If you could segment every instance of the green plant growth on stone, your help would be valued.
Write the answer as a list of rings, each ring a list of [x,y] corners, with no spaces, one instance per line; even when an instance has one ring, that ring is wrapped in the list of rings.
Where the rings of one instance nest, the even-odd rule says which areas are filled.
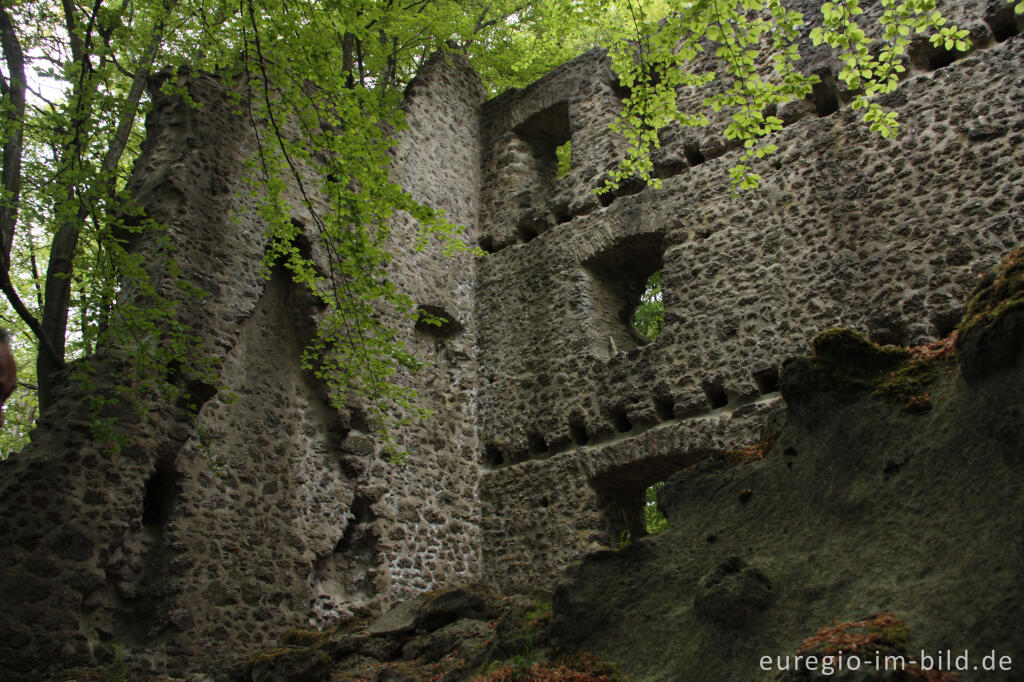
[[[571,170],[571,158],[572,142],[570,140],[556,148],[557,167],[556,178],[562,178],[569,174]]]
[[[321,329],[304,362],[332,388],[332,402],[356,395],[368,401],[371,421],[387,432],[398,413],[421,416],[400,377],[420,364],[377,313],[382,305],[410,315],[409,302],[388,280],[390,217],[406,213],[450,248],[462,243],[458,228],[432,209],[418,204],[390,176],[391,134],[405,126],[398,100],[431,52],[442,50],[466,54],[491,93],[528,83],[577,52],[598,42],[610,45],[611,64],[627,96],[613,129],[626,140],[625,158],[598,193],[635,178],[660,185],[651,156],[660,145],[658,131],[672,123],[695,127],[708,126],[708,110],[730,116],[723,136],[743,147],[728,175],[738,190],[758,186],[755,162],[776,149],[766,137],[782,128],[783,120],[767,113],[781,103],[806,97],[819,78],[795,68],[807,18],[777,0],[725,3],[655,0],[632,3],[544,3],[536,6],[497,2],[472,10],[462,3],[434,2],[416,9],[385,3],[248,2],[208,4],[202,12],[184,2],[134,2],[130,13],[88,3],[61,3],[62,11],[36,11],[33,2],[0,5],[4,37],[1,59],[7,83],[0,94],[4,142],[4,210],[0,212],[2,275],[8,279],[0,309],[17,336],[34,340],[21,353],[37,355],[39,406],[44,411],[68,361],[129,340],[137,342],[148,378],[161,378],[169,363],[182,363],[187,380],[206,374],[189,329],[178,325],[173,295],[135,296],[146,305],[124,305],[124,281],[145,287],[170,275],[191,287],[171,258],[161,273],[124,248],[123,234],[162,229],[134,204],[124,181],[141,152],[147,80],[166,64],[162,90],[197,104],[177,79],[178,71],[221,73],[244,67],[255,75],[246,85],[247,119],[261,119],[259,153],[253,156],[254,192],[273,243],[267,262],[284,261],[296,283],[308,287],[327,306]],[[896,112],[884,110],[878,97],[896,88],[914,34],[929,35],[933,47],[964,52],[970,47],[968,31],[949,24],[932,2],[906,3],[877,14],[882,41],[867,29],[857,0],[822,4],[823,25],[810,32],[811,42],[833,48],[844,65],[839,75],[870,128],[888,137],[897,131]],[[293,249],[292,200],[282,183],[315,159],[327,159],[315,180],[299,182],[311,231],[331,254],[330,272],[322,273]],[[25,444],[35,404],[23,404],[7,429],[8,451]],[[700,110],[680,111],[677,90],[712,85]],[[40,81],[56,93],[45,107],[31,90]],[[569,171],[569,143],[559,148],[559,175]],[[305,188],[314,185],[328,202],[323,212]],[[716,55],[716,66],[701,66],[703,54]],[[323,21],[296,21],[315,10]],[[1009,0],[1020,14],[1024,1]],[[302,134],[289,137],[292,123]],[[297,58],[293,44],[305,46]]]
[[[615,549],[620,551],[630,546],[632,542],[632,535],[629,529],[627,528],[621,531]]]
[[[660,510],[657,505],[657,494],[664,486],[665,482],[661,481],[649,486],[645,491],[645,501],[643,509],[643,515],[646,532],[650,535],[656,534],[665,530],[668,526],[668,520]]]
[[[525,621],[528,626],[533,627],[541,625],[545,625],[549,623],[553,615],[553,606],[551,601],[537,600],[535,609],[525,612]]]
[[[652,274],[648,279],[639,304],[633,314],[633,327],[640,336],[648,341],[652,341],[658,337],[664,328],[664,304],[662,299],[661,270]]]
[[[970,330],[979,326],[991,326],[1011,311],[1024,308],[1024,246],[1014,250],[991,272],[981,278],[975,287],[968,301],[965,313],[958,328],[959,339],[963,339]]]
[[[934,349],[947,344],[943,342],[919,348],[907,349],[890,346],[878,346],[859,333],[848,329],[834,328],[819,333],[813,340],[816,364],[840,382],[869,389],[876,395],[905,405],[907,410],[918,411],[928,408],[930,401],[926,388],[935,379],[942,364],[948,360],[948,355]]]

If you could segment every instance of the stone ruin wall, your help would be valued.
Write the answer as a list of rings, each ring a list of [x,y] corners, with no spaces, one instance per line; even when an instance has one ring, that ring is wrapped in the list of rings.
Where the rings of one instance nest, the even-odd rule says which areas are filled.
[[[912,51],[910,76],[886,103],[900,113],[900,136],[893,142],[871,132],[846,105],[851,97],[831,77],[840,66],[814,50],[803,67],[820,74],[827,86],[778,113],[788,125],[771,139],[780,149],[755,167],[764,179],[759,190],[731,197],[727,171],[739,154],[720,136],[721,119],[698,133],[673,127],[665,131],[655,162],[665,188],[655,191],[626,183],[616,195],[591,194],[622,148],[600,137],[619,94],[599,52],[583,55],[526,89],[497,98],[484,105],[485,184],[481,244],[493,251],[478,265],[478,314],[480,337],[481,499],[485,577],[508,588],[550,582],[571,561],[592,548],[614,546],[624,528],[642,535],[643,489],[712,451],[744,447],[757,441],[777,398],[778,373],[785,358],[805,352],[815,332],[836,325],[859,329],[880,343],[919,344],[947,335],[957,323],[966,293],[977,277],[1024,238],[1024,46],[1009,8],[967,4],[943,10],[973,34],[976,49],[950,64],[942,53],[918,42]],[[666,327],[657,340],[645,345],[630,334],[627,318],[648,276],[661,268]],[[551,145],[572,139],[573,169],[544,191],[522,191],[537,163],[515,162],[528,149],[551,160]],[[548,141],[534,133],[540,120],[560,133]],[[680,91],[681,102],[695,104],[693,92]]]
[[[226,96],[233,84],[195,73],[181,79],[200,108],[158,93],[147,121],[147,140],[132,181],[133,195],[151,218],[166,226],[166,239],[138,236],[131,248],[145,257],[163,295],[179,300],[179,317],[201,342],[201,353],[217,362],[218,385],[195,383],[188,386],[200,407],[193,420],[183,408],[146,395],[146,415],[140,419],[123,404],[106,410],[125,438],[120,452],[93,439],[88,395],[110,389],[106,378],[126,366],[114,348],[97,360],[93,387],[67,384],[25,451],[0,464],[0,535],[2,539],[0,668],[13,679],[38,679],[49,666],[103,661],[114,642],[163,671],[204,668],[275,640],[283,628],[320,626],[381,610],[403,596],[479,577],[481,545],[477,506],[476,365],[472,253],[439,259],[437,245],[413,251],[416,226],[409,215],[397,215],[392,233],[393,275],[417,304],[459,322],[438,332],[388,313],[410,349],[433,366],[406,378],[435,416],[395,434],[412,453],[408,465],[392,465],[371,434],[359,405],[340,412],[331,406],[326,387],[301,368],[301,356],[322,310],[279,266],[265,279],[259,267],[269,240],[247,180],[257,141],[246,114]],[[417,199],[445,208],[452,221],[473,225],[478,208],[477,110],[484,96],[478,77],[467,68],[436,62],[424,69],[405,105],[412,128],[394,151],[400,178]],[[284,195],[304,233],[299,245],[322,264],[327,261],[305,198],[292,180]],[[180,297],[182,279],[206,291],[203,299]],[[181,270],[180,280],[164,276],[168,252]],[[315,186],[308,165],[299,165],[307,189]],[[307,197],[320,213],[328,207],[321,196]]]
[[[804,351],[814,332],[837,323],[863,330],[881,342],[920,343],[950,332],[973,279],[1024,238],[1024,43],[1000,6],[962,4],[952,13],[975,34],[980,49],[951,64],[919,47],[912,76],[889,100],[901,115],[901,136],[893,143],[868,132],[843,103],[849,97],[833,82],[779,114],[789,125],[774,138],[780,152],[761,163],[762,189],[731,197],[726,177],[736,155],[714,131],[667,130],[656,162],[666,187],[653,191],[628,182],[614,195],[593,194],[624,148],[608,128],[624,95],[600,51],[587,52],[529,87],[486,102],[476,75],[462,61],[433,60],[408,91],[409,126],[395,152],[396,176],[418,200],[444,209],[489,254],[439,259],[436,244],[419,253],[410,248],[416,229],[408,215],[395,219],[393,277],[417,304],[452,321],[439,330],[396,319],[410,348],[433,366],[407,379],[436,415],[397,434],[412,456],[405,467],[387,463],[357,410],[335,411],[323,385],[301,370],[300,357],[320,311],[280,268],[266,281],[258,272],[267,237],[244,184],[255,135],[212,76],[191,75],[185,79],[201,110],[161,95],[147,121],[148,139],[132,184],[136,198],[167,230],[184,277],[210,293],[203,301],[183,300],[181,314],[219,365],[221,386],[192,386],[202,405],[194,422],[177,406],[157,403],[141,419],[114,407],[128,444],[117,454],[92,441],[83,391],[70,383],[25,450],[0,465],[0,531],[3,553],[0,659],[13,677],[32,678],[57,650],[64,662],[86,661],[98,642],[117,641],[149,650],[156,668],[200,666],[272,640],[284,627],[308,627],[383,608],[397,599],[442,585],[481,578],[503,588],[546,586],[570,562],[592,548],[612,545],[624,527],[638,535],[643,489],[710,452],[753,444],[778,403],[777,378],[783,359]],[[662,269],[666,327],[655,342],[640,344],[624,318],[649,274]],[[294,183],[286,193],[311,253],[324,262],[312,219]],[[554,148],[572,140],[572,171],[556,179]],[[161,242],[143,239],[133,246],[161,270]],[[813,54],[807,66],[827,76],[837,65]],[[111,352],[98,373],[121,366]]]

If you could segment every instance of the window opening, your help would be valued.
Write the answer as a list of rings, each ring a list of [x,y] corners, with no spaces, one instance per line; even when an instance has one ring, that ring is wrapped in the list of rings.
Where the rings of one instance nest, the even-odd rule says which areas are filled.
[[[668,520],[658,507],[657,502],[657,496],[660,490],[664,487],[665,481],[659,481],[647,487],[645,491],[645,499],[643,511],[643,518],[645,529],[648,535],[653,535],[664,531],[668,526]]]
[[[555,148],[555,152],[557,161],[556,178],[562,178],[569,174],[571,170],[571,152],[572,144],[571,139]]]
[[[453,315],[442,307],[437,305],[424,304],[418,307],[414,331],[436,338],[445,338],[453,336],[463,331],[463,325],[457,321]]]
[[[668,479],[676,472],[684,468],[686,461],[680,458],[661,455],[612,469],[591,480],[602,514],[609,547],[621,549],[640,538],[662,532],[670,526],[668,520],[658,507],[658,496]]]
[[[589,302],[592,307],[592,350],[599,357],[607,357],[647,344],[660,329],[664,319],[660,273],[662,266],[663,241],[661,235],[656,233],[629,237],[593,256],[584,263],[584,277],[590,283]],[[646,334],[637,329],[635,319],[636,310],[646,302],[640,314],[640,321]],[[653,282],[658,286],[652,286],[650,280],[658,272]]]
[[[659,270],[651,275],[646,282],[644,291],[641,295],[640,300],[632,315],[632,322],[633,328],[641,338],[647,341],[652,341],[660,335],[664,326],[664,304],[662,298],[661,271]]]

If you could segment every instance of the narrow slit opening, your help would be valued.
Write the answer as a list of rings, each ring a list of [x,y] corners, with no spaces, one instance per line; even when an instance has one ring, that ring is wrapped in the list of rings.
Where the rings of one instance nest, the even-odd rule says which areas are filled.
[[[176,478],[173,473],[159,469],[150,476],[145,485],[142,508],[141,519],[143,527],[154,529],[161,529],[168,521],[173,509],[176,490]]]

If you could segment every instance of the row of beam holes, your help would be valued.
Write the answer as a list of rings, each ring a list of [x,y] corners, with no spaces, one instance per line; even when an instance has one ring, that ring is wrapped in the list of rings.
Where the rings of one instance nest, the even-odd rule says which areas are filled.
[[[496,467],[517,463],[529,459],[536,459],[543,455],[550,456],[565,450],[566,446],[550,446],[544,436],[536,431],[528,435],[528,455],[511,457],[511,461],[506,461],[496,444],[485,445],[484,458],[485,465]],[[779,389],[779,374],[777,368],[772,367],[753,372],[752,376],[762,396],[776,393]],[[703,382],[702,387],[707,399],[709,408],[713,410],[725,407],[729,404],[729,397],[721,381]],[[583,420],[573,419],[569,423],[569,431],[572,442],[576,447],[600,443],[609,439],[593,440]],[[670,396],[659,395],[652,398],[659,422],[666,422],[676,419],[674,399]],[[616,433],[628,433],[634,431],[634,425],[625,409],[619,407],[612,410],[609,415]]]
[[[972,48],[968,52],[948,51],[939,46],[933,46],[927,38],[917,38],[908,51],[911,66],[919,70],[930,71],[941,69],[966,56],[976,49],[983,49],[989,46],[988,36],[974,34],[970,36],[973,42]],[[1015,14],[1014,3],[1003,3],[1001,8],[983,18],[997,44],[1020,34],[1024,23],[1024,17],[1019,17]]]
[[[924,71],[934,71],[946,67],[970,53],[946,50],[943,46],[933,46],[927,38],[917,38],[908,50],[908,58],[912,67]],[[843,103],[835,76],[829,71],[818,73],[820,81],[812,86],[812,92],[808,97],[818,117],[826,117],[838,111]],[[1016,18],[1013,5],[1009,3],[998,11],[985,17],[985,22],[989,27],[996,42],[1000,43],[1021,33],[1021,22]],[[728,149],[724,146],[717,154],[705,155],[696,143],[690,142],[683,147],[688,166],[678,163],[655,164],[655,175],[664,180],[684,172],[687,168],[699,165],[724,153]],[[627,182],[614,192],[603,193],[599,198],[602,206],[610,206],[616,198],[637,193],[646,187],[642,182],[639,186]],[[982,44],[975,44],[974,49],[986,46]],[[787,124],[796,123],[797,118]],[[628,96],[627,88],[624,96]]]
[[[970,36],[973,43],[971,49],[964,53],[954,50],[947,50],[942,46],[933,46],[927,37],[916,38],[907,51],[911,67],[923,71],[934,71],[948,66],[955,61],[964,57],[974,50],[989,47],[988,36],[975,33]],[[1003,3],[1000,9],[985,16],[984,21],[990,31],[995,42],[1000,43],[1020,34],[1024,23],[1024,19],[1015,14],[1013,3]]]
[[[965,55],[955,51],[948,51],[941,47],[932,46],[927,38],[919,38],[908,51],[912,66],[920,70],[932,71],[944,68]],[[843,103],[833,74],[829,72],[819,73],[820,82],[812,86],[812,93],[808,96],[818,117],[826,117],[838,111]],[[727,150],[723,147],[718,154],[705,155],[694,141],[684,145],[684,155],[688,164],[675,163],[655,164],[655,174],[661,179],[667,179],[719,156]],[[1014,13],[1013,4],[1007,4],[1004,8],[984,18],[991,31],[996,42],[1002,42],[1021,33],[1021,27]],[[646,184],[641,181],[634,179],[623,182],[616,190],[599,195],[599,202],[603,208],[610,206],[617,198],[636,194],[646,188]],[[519,238],[524,244],[537,237],[537,230],[522,224],[519,228]],[[566,208],[556,211],[556,220],[558,224],[570,221],[572,217]],[[494,253],[493,239],[485,237],[480,240],[480,247],[488,253]],[[629,96],[629,89],[624,87],[616,89],[616,94],[622,99]]]
[[[718,148],[710,149],[708,154],[704,153],[697,142],[692,140],[685,143],[683,151],[686,162],[654,163],[654,173],[659,179],[664,180],[680,174],[691,168],[723,155],[731,148],[725,143]],[[830,73],[812,87],[812,94],[809,96],[814,104],[816,114],[820,117],[828,116],[839,109],[838,90]],[[636,178],[622,182],[616,190],[599,194],[599,201],[602,207],[609,207],[617,198],[636,194],[646,188],[646,183]],[[629,95],[629,88],[616,89],[622,100]]]
[[[568,448],[568,444],[549,445],[546,438],[538,432],[531,432],[527,439],[527,454],[517,453],[506,459],[497,444],[489,443],[484,446],[483,461],[485,466],[498,467],[513,464],[530,459],[536,459],[557,454]],[[569,433],[572,445],[581,446],[603,442],[610,439],[606,438],[598,440],[593,439],[583,420],[571,419],[569,423]],[[634,426],[624,408],[615,408],[608,414],[616,433],[627,433],[633,431]],[[668,421],[674,418],[674,400],[670,397],[654,397],[655,410],[660,421]]]
[[[777,367],[771,367],[752,372],[752,377],[758,389],[759,395],[764,396],[776,393],[779,389],[779,373]],[[729,405],[730,399],[728,394],[720,380],[708,382],[702,382],[702,388],[711,409],[720,409]]]

